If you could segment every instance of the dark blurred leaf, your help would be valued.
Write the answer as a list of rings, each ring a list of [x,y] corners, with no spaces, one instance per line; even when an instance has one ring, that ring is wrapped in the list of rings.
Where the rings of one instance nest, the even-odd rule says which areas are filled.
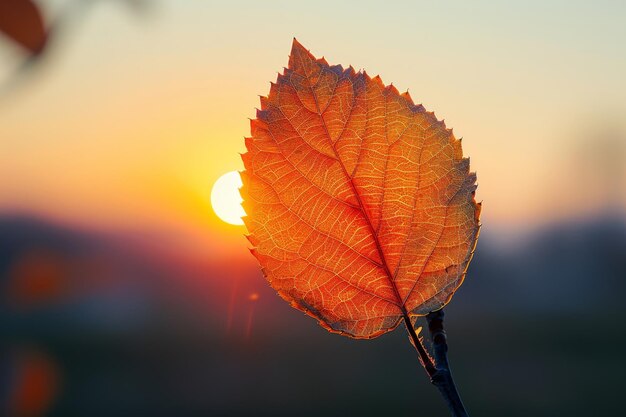
[[[45,46],[47,38],[47,32],[45,28],[43,18],[38,6],[33,1],[27,0],[0,0],[0,30],[16,42],[33,54],[39,54]]]

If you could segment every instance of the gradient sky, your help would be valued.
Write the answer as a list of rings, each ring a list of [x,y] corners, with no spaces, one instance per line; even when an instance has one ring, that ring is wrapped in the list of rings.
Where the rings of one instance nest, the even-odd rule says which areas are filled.
[[[409,89],[413,98],[452,126],[478,174],[478,200],[483,200],[483,222],[487,227],[524,228],[559,219],[590,215],[611,206],[625,208],[624,117],[626,110],[626,2],[617,1],[452,2],[224,1],[151,1],[143,11],[115,2],[103,2],[67,18],[45,63],[10,92],[0,96],[0,212],[28,212],[95,228],[177,231],[191,235],[239,235],[242,230],[221,225],[210,211],[210,185],[224,172],[243,169],[238,153],[244,151],[243,137],[249,134],[249,119],[287,60],[293,36],[318,56],[324,55],[330,63],[362,68],[403,90]],[[0,83],[7,78],[21,56],[0,38]],[[50,19],[63,14],[69,1],[46,2]]]

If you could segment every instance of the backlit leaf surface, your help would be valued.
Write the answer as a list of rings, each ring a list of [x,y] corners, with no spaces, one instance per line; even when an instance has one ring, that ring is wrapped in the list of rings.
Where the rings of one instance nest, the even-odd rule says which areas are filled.
[[[412,318],[439,309],[448,302],[463,280],[478,237],[480,206],[474,199],[476,176],[469,171],[469,160],[462,156],[461,143],[445,125],[420,105],[415,105],[407,93],[400,95],[394,86],[385,86],[379,76],[372,78],[365,73],[330,65],[323,59],[317,59],[294,39],[288,67],[271,86],[269,96],[261,98],[261,107],[251,125],[251,137],[246,139],[247,152],[242,156],[246,170],[242,172],[244,205],[252,250],[271,286],[293,306],[316,318],[328,330],[360,338],[371,338],[394,329],[405,316]]]

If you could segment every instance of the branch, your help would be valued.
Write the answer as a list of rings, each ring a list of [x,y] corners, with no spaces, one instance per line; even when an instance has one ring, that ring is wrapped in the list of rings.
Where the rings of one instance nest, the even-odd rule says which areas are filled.
[[[437,387],[444,398],[451,412],[454,417],[468,417],[468,414],[463,404],[454,382],[450,369],[447,354],[448,347],[446,333],[443,326],[444,313],[442,309],[434,312],[429,313],[426,318],[433,346],[433,351],[435,363],[435,373],[429,373],[431,379],[431,383]]]

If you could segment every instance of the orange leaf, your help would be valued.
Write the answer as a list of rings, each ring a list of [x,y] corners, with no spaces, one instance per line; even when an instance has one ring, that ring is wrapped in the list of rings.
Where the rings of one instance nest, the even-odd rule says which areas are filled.
[[[36,54],[40,53],[43,49],[46,43],[47,35],[41,13],[37,5],[32,0],[0,0],[0,30],[31,53]]]
[[[246,170],[242,173],[244,206],[248,216],[244,219],[255,254],[270,285],[293,306],[316,318],[328,330],[359,338],[372,338],[394,329],[402,319],[424,315],[445,305],[463,280],[478,237],[480,205],[474,201],[476,175],[469,172],[469,160],[462,156],[461,142],[432,113],[413,103],[408,93],[399,94],[394,86],[385,86],[379,77],[370,78],[366,73],[329,65],[324,59],[316,59],[294,39],[288,67],[271,87],[269,95],[261,98],[261,107],[251,125],[252,137],[246,139],[247,153],[242,156]]]

